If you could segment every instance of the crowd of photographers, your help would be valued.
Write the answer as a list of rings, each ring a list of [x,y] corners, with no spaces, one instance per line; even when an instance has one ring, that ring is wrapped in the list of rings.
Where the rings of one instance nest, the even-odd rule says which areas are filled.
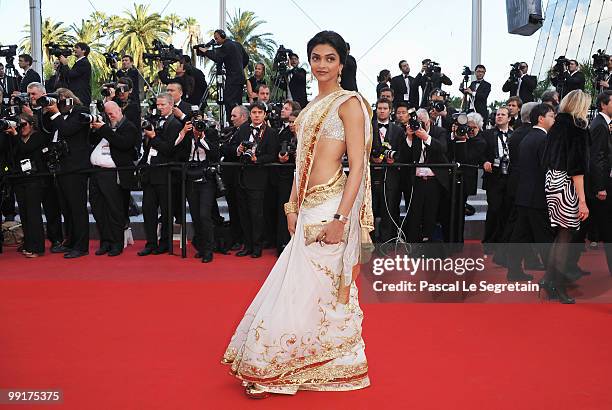
[[[166,87],[150,101],[145,113],[140,111],[141,78],[130,55],[105,54],[113,75],[102,87],[103,102],[91,103],[91,66],[88,60],[89,46],[78,42],[71,51],[51,43],[49,52],[57,58],[54,73],[44,84],[30,66],[33,60],[27,55],[19,55],[19,65],[25,74],[11,85],[5,74],[0,77],[4,98],[0,138],[2,160],[12,177],[12,184],[4,183],[2,210],[6,218],[15,217],[15,194],[26,239],[21,250],[26,257],[37,257],[45,252],[41,204],[47,221],[46,235],[52,251],[72,259],[89,254],[88,199],[101,241],[96,254],[120,255],[133,201],[129,192],[141,189],[146,244],[138,256],[168,253],[172,222],[182,220],[181,181],[187,179],[185,195],[193,223],[193,244],[203,262],[211,262],[214,251],[236,251],[236,256],[260,257],[264,248],[273,247],[280,253],[289,240],[282,204],[287,201],[291,190],[296,144],[294,121],[306,103],[306,71],[299,66],[299,56],[282,46],[274,59],[273,75],[266,76],[264,64],[256,64],[250,79],[243,74],[249,60],[244,48],[217,29],[211,43],[195,46],[198,54],[214,60],[225,75],[225,82],[219,84],[218,103],[224,105],[230,126],[224,127],[212,119],[206,104],[209,86],[204,75],[178,49],[158,43],[154,52],[143,57],[159,62],[158,78]],[[483,169],[482,187],[486,190],[488,206],[483,240],[486,253],[495,253],[495,262],[506,266],[510,257],[494,244],[510,241],[516,216],[516,194],[520,178],[518,145],[538,119],[530,118],[537,81],[524,62],[514,64],[502,90],[510,94],[506,104],[489,115],[487,101],[491,88],[484,65],[464,69],[460,90],[464,96],[459,111],[449,105],[449,94],[441,88],[453,83],[436,62],[425,59],[417,76],[412,77],[406,60],[399,61],[400,74],[392,77],[389,70],[381,70],[372,125],[373,139],[371,162],[373,208],[377,226],[374,237],[377,243],[414,242],[462,242],[464,217],[475,212],[466,199],[477,192],[479,168]],[[540,100],[556,109],[563,97],[586,86],[577,62],[560,57],[550,74],[557,91],[545,91]],[[602,51],[595,56],[595,87],[601,92],[609,89],[612,61]],[[216,198],[225,195],[230,221],[225,223],[219,213]],[[512,265],[507,279],[522,280],[529,277],[520,266]],[[526,254],[525,265],[537,266],[544,261]],[[589,234],[594,241],[601,237],[594,225]],[[70,68],[66,59],[73,52],[77,61]],[[171,172],[168,164],[183,164]],[[355,80],[342,80],[356,89]],[[354,76],[355,66],[346,76]]]

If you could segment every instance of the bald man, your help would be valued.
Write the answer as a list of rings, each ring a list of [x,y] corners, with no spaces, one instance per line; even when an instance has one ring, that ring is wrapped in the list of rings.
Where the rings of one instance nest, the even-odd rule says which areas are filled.
[[[94,254],[99,255],[117,256],[122,253],[124,242],[123,232],[128,220],[126,202],[129,198],[130,189],[135,188],[136,183],[133,170],[112,171],[108,169],[133,166],[137,158],[137,150],[140,134],[137,127],[124,116],[120,107],[114,102],[105,102],[104,109],[109,121],[103,122],[101,118],[92,123],[91,127],[94,131],[91,137],[91,142],[95,147],[90,157],[91,163],[95,170],[90,179],[89,186],[89,198],[100,237],[100,247]]]

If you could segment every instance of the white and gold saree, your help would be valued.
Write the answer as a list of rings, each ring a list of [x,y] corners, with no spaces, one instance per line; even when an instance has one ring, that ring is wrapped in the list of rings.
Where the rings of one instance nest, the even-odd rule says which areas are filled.
[[[352,279],[352,270],[359,262],[363,243],[369,243],[369,231],[373,230],[369,179],[369,167],[365,167],[359,192],[350,214],[346,242],[323,246],[319,243],[305,244],[305,231],[312,225],[331,220],[340,203],[346,178],[342,168],[325,184],[308,187],[308,178],[313,164],[316,145],[320,138],[343,138],[343,127],[337,112],[340,104],[352,97],[358,97],[364,113],[366,151],[363,158],[367,165],[371,146],[371,111],[367,103],[358,93],[340,90],[306,107],[297,119],[298,149],[296,163],[296,181],[299,211],[295,234],[281,255],[243,317],[227,348],[222,363],[231,364],[231,373],[246,383],[255,383],[257,388],[274,393],[294,394],[298,390],[321,390],[338,391],[359,389],[369,385],[368,369],[361,332],[363,315],[358,302],[358,290]],[[351,286],[347,303],[339,302],[339,289],[343,286]]]

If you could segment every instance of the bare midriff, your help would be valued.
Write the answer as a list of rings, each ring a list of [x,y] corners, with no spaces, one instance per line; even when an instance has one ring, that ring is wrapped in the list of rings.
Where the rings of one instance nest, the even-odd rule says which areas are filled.
[[[315,152],[314,160],[308,181],[308,188],[313,186],[327,183],[331,179],[335,176],[342,164],[342,160],[343,156],[346,151],[346,143],[343,141],[326,138],[323,135],[318,142]]]

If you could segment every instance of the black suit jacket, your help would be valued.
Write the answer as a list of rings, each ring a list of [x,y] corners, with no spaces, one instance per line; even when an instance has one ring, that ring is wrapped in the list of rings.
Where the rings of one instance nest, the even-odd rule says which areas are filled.
[[[289,88],[293,100],[299,102],[303,109],[308,103],[306,89],[306,70],[300,67],[297,67],[292,70],[292,74],[291,79],[289,82]]]
[[[60,65],[60,71],[62,78],[67,80],[69,89],[78,97],[84,106],[88,107],[91,102],[91,82],[92,70],[91,65],[87,57],[85,57],[77,61],[70,70],[66,65]]]
[[[487,100],[491,90],[491,84],[485,80],[481,80],[480,84],[477,89],[474,98],[474,106],[477,113],[478,113],[485,119],[488,117]],[[477,82],[473,81],[469,87],[472,90],[474,90]]]
[[[511,161],[510,160],[508,183],[508,191],[514,194],[518,186],[519,182],[520,151],[521,143],[524,138],[531,130],[531,124],[522,124],[508,137],[508,148]]]
[[[138,154],[136,150],[139,144],[140,138],[140,130],[130,121],[125,117],[120,126],[114,132],[106,123],[104,126],[92,133],[91,142],[94,147],[104,138],[109,142],[111,158],[117,167],[124,167],[133,166]],[[119,173],[119,184],[126,189],[137,189],[137,184],[135,175],[133,170],[122,170],[117,172]]]
[[[497,128],[493,128],[487,130],[482,133],[482,137],[486,144],[483,157],[482,156],[480,165],[484,164],[484,162],[490,162],[493,164],[495,159],[499,157],[498,148],[498,132],[499,132]],[[492,173],[486,172],[483,173],[483,189],[487,189],[489,184],[492,183],[491,180],[498,176],[498,168],[494,167]],[[509,130],[508,133],[507,141],[509,141],[512,135],[512,130]],[[512,161],[512,158],[509,159]]]
[[[452,85],[452,81],[449,77],[442,73],[434,73],[431,79],[433,88],[427,89],[427,78],[421,72],[414,78],[414,83],[423,88],[421,102],[421,107],[425,107],[428,105],[429,95],[426,95],[434,89],[442,89],[442,84],[447,85]]]
[[[535,128],[531,128],[521,141],[520,146],[520,156],[518,166],[518,171],[519,177],[515,200],[516,205],[532,208],[541,209],[546,209],[547,205],[545,193],[545,183],[546,169],[543,164],[543,157],[547,135],[543,130]]]
[[[596,196],[597,192],[609,189],[610,185],[610,171],[612,164],[612,160],[611,156],[612,150],[612,139],[607,122],[601,114],[597,114],[590,124],[590,135],[589,158],[588,171],[585,176],[586,194],[592,196]],[[612,194],[608,191],[608,195]]]
[[[402,141],[405,140],[405,134],[403,128],[393,123],[389,119],[389,125],[384,140],[391,145],[392,150],[397,151],[399,154],[398,163],[401,156]],[[393,174],[397,174],[399,177],[400,168],[396,167],[385,168],[383,167],[377,167],[375,163],[371,160],[371,170],[372,182],[384,180],[384,170],[387,169],[387,177]],[[372,142],[372,152],[380,151],[382,147],[382,143],[380,139],[379,128],[377,118],[373,117],[372,132],[373,137]]]
[[[42,133],[35,131],[25,143],[21,137],[17,136],[6,135],[7,139],[9,138],[13,139],[14,150],[10,158],[14,160],[14,169],[21,173],[21,168],[20,161],[24,159],[30,159],[31,163],[36,167],[36,173],[46,171],[46,166],[43,161],[42,154],[42,150],[45,145],[47,145],[47,137]],[[18,180],[16,182],[18,183],[22,180]],[[23,181],[26,182],[25,178]]]
[[[186,123],[189,118],[190,113],[192,112],[191,105],[190,103],[183,99],[182,98],[180,102],[178,105],[174,104],[185,114],[185,117],[181,120],[177,118],[183,125]]]
[[[530,75],[524,75],[522,78],[520,90],[518,90],[518,95],[521,99],[522,103],[533,102],[534,100],[533,92],[537,86],[537,77]],[[517,96],[518,82],[514,82],[509,79],[503,84],[502,91],[510,93],[510,96]]]
[[[349,54],[343,68],[341,75],[341,87],[346,90],[353,91],[358,91],[356,80],[357,64],[356,60],[353,56]]]
[[[417,108],[419,104],[419,94],[418,87],[419,85],[415,83],[415,79],[411,76],[408,76],[409,81],[410,85],[409,96],[409,100],[407,101],[404,100],[404,96],[407,92],[406,84],[403,75],[399,75],[392,78],[390,83],[390,87],[394,93],[394,99],[393,104],[396,105],[400,102],[408,102],[413,107]]]
[[[155,148],[158,152],[156,156],[151,157],[150,165],[162,164],[172,161],[176,151],[175,142],[182,127],[181,122],[176,119],[171,113],[163,126],[161,132],[157,133],[155,137],[151,139],[145,136],[145,147],[143,155],[140,161],[140,165],[146,165],[149,154],[151,148]],[[159,185],[167,184],[167,168],[163,167],[157,167],[147,170],[146,177],[146,181],[152,184]]]
[[[228,39],[220,46],[206,51],[205,56],[217,63],[224,63],[226,74],[226,87],[236,84],[243,86],[246,80],[244,72],[244,68],[248,65],[249,57],[241,43]]]
[[[89,113],[89,110],[83,106],[75,106],[65,120],[63,114],[58,115],[52,122],[54,129],[58,131],[58,140],[62,139],[67,142],[69,150],[68,154],[63,156],[60,160],[60,168],[61,172],[67,172],[90,168],[90,159],[91,147],[89,141],[89,136],[90,128],[88,123],[83,121],[82,113]]]
[[[204,139],[208,148],[202,144],[206,153],[206,159],[210,164],[219,162],[220,156],[219,138],[217,130],[213,128],[209,128],[205,130]],[[179,161],[184,162],[191,161],[192,142],[196,140],[195,136],[193,132],[189,132],[177,147],[176,157]],[[197,161],[197,158],[193,159]],[[203,158],[199,159],[203,161]]]
[[[20,92],[25,93],[27,92],[27,87],[30,83],[35,82],[41,82],[41,78],[39,74],[35,71],[33,69],[29,69],[25,74],[21,81],[20,86],[19,85]]]
[[[437,164],[448,163],[447,150],[448,132],[443,128],[432,125],[428,135],[432,136],[430,145],[425,147],[426,151],[425,160],[424,164]],[[420,158],[424,143],[421,139],[413,136],[412,146],[409,146],[405,138],[402,139],[400,150],[400,163],[419,163]],[[449,170],[442,168],[432,169],[438,182],[447,190],[449,189]],[[410,168],[410,175],[414,178],[416,174],[414,168]]]
[[[255,164],[265,164],[277,161],[279,150],[279,145],[278,134],[273,128],[266,126],[262,139],[257,145],[256,150],[256,156],[257,160]],[[239,183],[243,188],[257,190],[263,190],[267,186],[269,170],[264,167],[249,164],[242,168],[239,177]],[[246,123],[241,126],[236,134],[232,138],[228,147],[228,151],[233,152],[235,156],[240,142],[249,140],[251,133],[250,124]]]
[[[564,83],[557,82],[557,78],[551,79],[551,83],[555,86],[560,94],[561,99],[570,92],[577,89],[584,90],[586,82],[584,72],[578,71],[571,75],[570,76],[569,72],[565,72],[563,78],[565,79]]]
[[[486,149],[486,143],[480,133],[475,137],[469,138],[463,142],[456,140],[451,140],[449,147],[449,156],[451,160],[460,164],[479,165]],[[464,195],[475,195],[477,192],[478,169],[471,167],[463,167],[464,181]]]

